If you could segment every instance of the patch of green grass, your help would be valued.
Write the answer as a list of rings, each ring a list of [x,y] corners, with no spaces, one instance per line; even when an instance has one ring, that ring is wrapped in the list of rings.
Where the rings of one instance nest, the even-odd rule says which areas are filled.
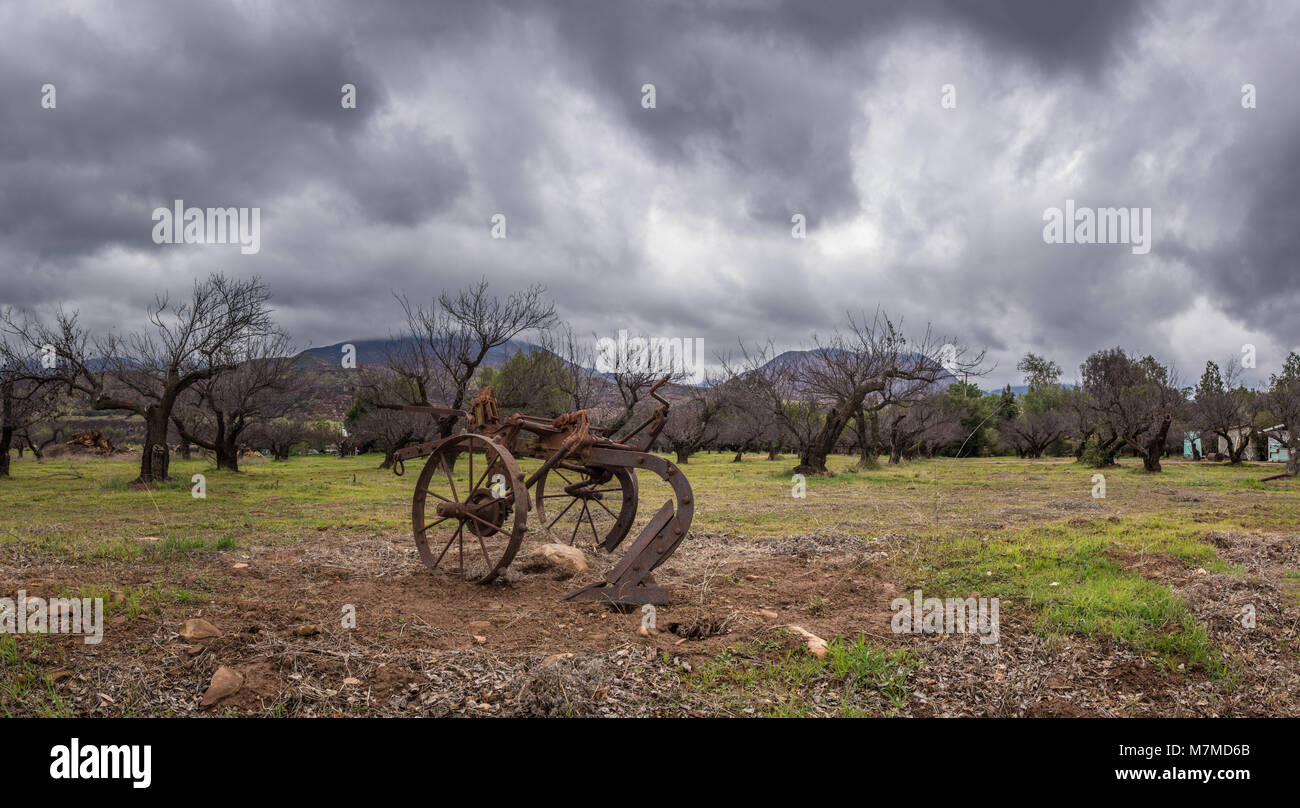
[[[1187,663],[1217,677],[1225,672],[1222,655],[1184,604],[1167,585],[1147,579],[1121,565],[1116,559],[1124,554],[1163,553],[1192,565],[1213,564],[1216,550],[1203,540],[1204,528],[1161,516],[1134,520],[1120,519],[1042,526],[1002,536],[957,539],[938,552],[918,556],[911,567],[917,585],[927,596],[959,597],[974,591],[1025,607],[1037,614],[1037,628],[1043,633],[1073,634],[1122,643],[1159,657],[1168,664]]]
[[[911,691],[907,681],[918,664],[907,651],[876,646],[861,636],[854,640],[830,640],[825,658],[819,660],[802,648],[790,650],[778,639],[762,640],[725,651],[698,666],[694,672],[684,675],[684,684],[692,696],[721,706],[728,714],[794,717],[831,713],[845,716],[892,715],[902,707]]]
[[[79,587],[76,591],[63,591],[59,597],[102,599],[105,618],[123,614],[129,622],[144,614],[156,612],[165,605],[189,604],[203,602],[208,599],[203,595],[181,587],[163,586],[123,587],[115,589],[97,585]]]
[[[3,633],[0,637],[0,716],[68,717],[71,713],[58,694],[55,682],[50,677],[38,658],[45,645],[45,635],[25,635],[21,638]]]

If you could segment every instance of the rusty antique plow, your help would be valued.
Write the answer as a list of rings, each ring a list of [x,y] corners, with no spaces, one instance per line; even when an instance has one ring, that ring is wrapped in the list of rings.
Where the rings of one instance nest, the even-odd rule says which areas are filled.
[[[666,501],[627,547],[626,553],[603,579],[568,593],[561,599],[626,605],[667,604],[670,592],[656,583],[652,573],[668,559],[688,533],[694,512],[693,492],[684,474],[674,464],[648,451],[666,422],[669,403],[657,394],[667,377],[652,387],[651,394],[660,405],[647,421],[617,442],[589,424],[584,409],[549,419],[520,415],[500,418],[492,387],[481,389],[470,412],[430,406],[404,406],[400,408],[444,418],[468,417],[471,431],[395,452],[395,473],[402,474],[407,460],[427,456],[415,488],[412,509],[414,539],[422,562],[432,571],[451,564],[466,579],[485,584],[498,578],[516,557],[527,532],[529,511],[535,512],[539,528],[553,540],[571,545],[588,541],[608,552],[616,551],[631,532],[639,505],[637,472],[649,471],[669,484],[676,500]],[[525,478],[517,457],[542,459],[541,466]]]

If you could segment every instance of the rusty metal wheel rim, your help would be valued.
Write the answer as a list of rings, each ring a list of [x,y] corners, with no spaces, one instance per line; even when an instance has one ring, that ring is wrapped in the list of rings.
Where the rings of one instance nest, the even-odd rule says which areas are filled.
[[[593,468],[563,463],[550,470],[536,482],[534,498],[541,528],[553,537],[573,546],[580,537],[590,536],[596,545],[609,549],[616,547],[630,531],[637,511],[637,484],[634,470],[621,468]],[[552,490],[547,492],[548,481]]]
[[[422,563],[431,570],[438,570],[455,544],[458,574],[483,585],[497,578],[509,565],[517,553],[525,531],[529,501],[517,462],[503,446],[481,435],[467,434],[450,438],[438,445],[425,464],[417,481],[412,508],[413,533]],[[463,470],[465,476],[457,477],[457,466]],[[473,556],[481,553],[481,565]],[[466,565],[467,552],[472,564]],[[427,505],[434,503],[430,515]]]

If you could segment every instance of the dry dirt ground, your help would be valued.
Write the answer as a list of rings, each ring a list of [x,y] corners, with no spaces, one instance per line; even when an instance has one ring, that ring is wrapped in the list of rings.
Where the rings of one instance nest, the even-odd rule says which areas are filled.
[[[1012,604],[1002,606],[1000,642],[983,646],[973,635],[931,636],[892,633],[890,600],[911,594],[906,577],[891,561],[906,550],[892,534],[871,537],[821,530],[810,535],[759,539],[695,531],[657,577],[674,591],[673,604],[656,611],[657,633],[638,634],[644,616],[597,605],[560,603],[558,597],[608,567],[613,559],[586,552],[593,569],[578,578],[516,562],[506,582],[481,587],[422,567],[407,535],[365,536],[342,530],[322,530],[317,541],[217,552],[165,569],[115,560],[0,569],[0,591],[76,591],[88,585],[115,587],[175,587],[212,596],[206,602],[168,603],[132,618],[115,615],[101,645],[86,645],[76,637],[50,637],[25,652],[30,669],[45,672],[44,693],[30,692],[18,711],[81,715],[498,716],[575,715],[777,715],[790,694],[785,668],[810,655],[791,625],[825,638],[862,636],[879,647],[905,649],[913,662],[900,675],[905,686],[892,698],[870,691],[855,701],[853,715],[1125,716],[1300,715],[1300,668],[1295,651],[1297,624],[1285,570],[1300,568],[1300,545],[1295,534],[1223,531],[1212,535],[1221,557],[1239,567],[1230,574],[1215,574],[1158,553],[1117,557],[1119,564],[1172,586],[1234,663],[1223,677],[1178,669],[1120,643],[1036,632],[1033,615]],[[844,678],[815,671],[794,681],[799,715],[845,714]],[[720,685],[714,675],[720,655],[772,675],[749,686]],[[217,669],[235,670],[238,689],[206,706],[200,703]],[[219,636],[187,639],[180,636],[187,619],[211,622]],[[1246,602],[1259,611],[1258,630],[1243,633],[1235,621]],[[343,627],[350,606],[355,608],[355,628]]]

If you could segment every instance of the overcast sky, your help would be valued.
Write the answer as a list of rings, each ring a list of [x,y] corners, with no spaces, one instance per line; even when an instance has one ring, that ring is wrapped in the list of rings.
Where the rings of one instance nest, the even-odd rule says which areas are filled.
[[[619,329],[704,340],[709,352],[760,339],[800,348],[854,311],[884,309],[914,331],[927,325],[982,348],[999,364],[984,386],[1020,381],[1014,363],[1028,350],[1057,359],[1071,379],[1088,352],[1116,344],[1172,362],[1191,384],[1207,359],[1226,360],[1254,343],[1262,378],[1300,345],[1300,201],[1300,3],[863,2],[515,3],[10,2],[0,2],[0,305],[77,308],[92,328],[135,327],[157,290],[184,291],[212,270],[267,279],[282,323],[301,347],[389,335],[395,327],[394,291],[425,299],[485,276],[501,292],[541,281],[578,332],[614,336]],[[236,245],[155,245],[153,211],[181,199],[188,206],[261,208],[261,251],[244,255]],[[1150,207],[1153,233],[1149,254],[1124,245],[1045,244],[1043,213],[1072,199],[1080,207]],[[356,109],[343,109],[341,85],[356,85]],[[792,215],[806,216],[807,238],[792,238]],[[492,216],[505,215],[506,239],[491,238]],[[55,108],[42,108],[44,84],[55,85]],[[1255,85],[1255,108],[1243,107],[1243,84]],[[654,84],[655,108],[644,108],[643,85]]]

